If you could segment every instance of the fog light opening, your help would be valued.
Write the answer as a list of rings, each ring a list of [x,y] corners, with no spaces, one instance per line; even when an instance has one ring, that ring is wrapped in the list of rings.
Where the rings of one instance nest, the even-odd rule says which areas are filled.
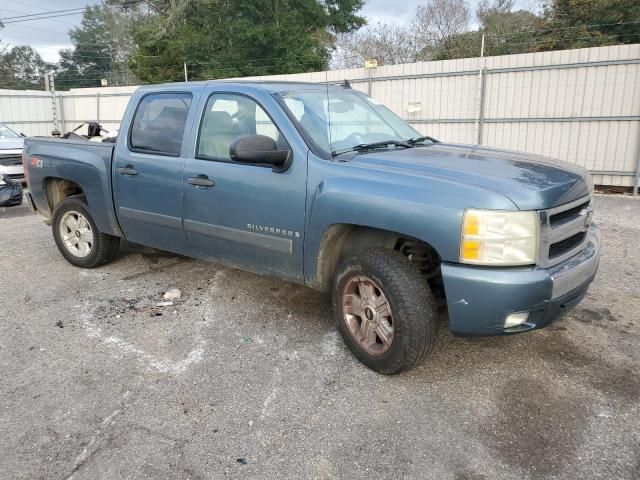
[[[505,329],[519,326],[523,324],[527,321],[530,312],[519,312],[517,313],[513,313],[507,316],[505,320],[504,327]]]

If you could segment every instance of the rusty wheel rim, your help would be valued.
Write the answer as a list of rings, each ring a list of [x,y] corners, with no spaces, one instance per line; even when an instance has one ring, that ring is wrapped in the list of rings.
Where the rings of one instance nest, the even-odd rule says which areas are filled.
[[[393,318],[390,304],[381,288],[374,280],[362,275],[358,275],[349,279],[344,286],[342,293],[342,306],[343,318],[349,334],[364,351],[373,356],[380,356],[389,350],[393,342],[394,328]]]

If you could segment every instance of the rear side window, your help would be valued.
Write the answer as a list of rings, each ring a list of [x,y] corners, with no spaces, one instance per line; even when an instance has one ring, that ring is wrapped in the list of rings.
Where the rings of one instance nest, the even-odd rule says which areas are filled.
[[[147,153],[153,153],[162,155],[179,156],[183,139],[186,122],[192,98],[190,93],[159,93],[146,95],[140,102],[134,116],[130,132],[130,146],[131,150]]]

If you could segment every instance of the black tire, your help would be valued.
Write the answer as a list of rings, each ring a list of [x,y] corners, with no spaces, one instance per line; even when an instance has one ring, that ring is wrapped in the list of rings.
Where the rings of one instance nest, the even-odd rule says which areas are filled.
[[[383,248],[373,248],[360,251],[344,259],[338,269],[334,278],[332,297],[334,311],[338,328],[345,342],[355,357],[367,367],[382,374],[393,374],[408,370],[422,363],[431,351],[437,332],[437,319],[435,299],[427,283],[418,270],[408,259],[398,252]],[[374,355],[367,351],[354,337],[350,332],[343,309],[342,296],[349,283],[362,276],[375,282],[390,305],[393,329],[393,336],[387,351]]]
[[[82,268],[95,268],[110,262],[114,260],[118,254],[120,245],[120,238],[100,232],[89,210],[84,196],[77,196],[73,197],[68,197],[58,204],[54,212],[52,222],[52,230],[55,242],[59,250],[65,259],[73,265]],[[60,233],[60,223],[64,216],[68,212],[77,212],[83,215],[89,223],[93,236],[93,241],[89,255],[82,257],[76,256],[66,247]]]

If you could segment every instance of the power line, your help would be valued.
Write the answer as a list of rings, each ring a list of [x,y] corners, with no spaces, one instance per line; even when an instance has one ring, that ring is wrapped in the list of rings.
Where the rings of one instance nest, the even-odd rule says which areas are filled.
[[[46,20],[52,18],[69,17],[82,14],[85,12],[86,7],[81,8],[76,8],[64,10],[54,10],[46,12],[30,14],[31,15],[21,15],[13,17],[0,18],[0,21],[6,25],[16,23],[29,22],[39,20]],[[127,4],[126,8],[137,6],[146,3],[148,0],[141,0]],[[89,7],[110,8],[106,5],[95,4],[86,6]]]
[[[41,15],[57,14],[71,12],[78,12],[82,13],[84,11],[84,7],[79,8],[67,9],[60,10],[48,11],[38,13],[28,14],[10,17],[7,17],[0,19],[4,24],[8,20],[12,20],[21,19],[29,17],[33,17]]]
[[[61,14],[45,16],[36,18],[31,18],[20,20],[6,21],[2,20],[5,25],[13,24],[17,23],[21,23],[30,21],[43,20],[62,17],[73,16],[81,14],[83,14],[83,11],[77,11],[79,12],[71,13]]]
[[[21,6],[27,6],[35,8],[40,10],[44,10],[46,11],[41,13],[47,13],[45,8],[28,3],[21,1],[9,0],[5,0],[3,1],[7,2]],[[57,20],[57,23],[61,23],[65,25],[68,25],[72,27],[76,27],[76,25],[70,23]],[[28,13],[23,11],[18,11],[10,9],[2,8],[6,10],[17,13]]]
[[[68,16],[72,16],[84,13],[85,9],[89,7],[109,8],[109,6],[101,4],[95,4],[89,5],[80,8],[46,11],[39,13],[9,17],[1,18],[0,23],[8,24],[46,19]],[[142,4],[147,3],[147,0],[140,0],[127,4],[125,8],[128,8]]]
[[[35,27],[31,25],[14,25],[11,27],[16,28],[27,28],[31,30],[35,30],[42,31],[48,33],[59,35],[63,36],[68,37],[68,33],[66,33],[59,31],[55,31],[39,27]],[[19,36],[11,35],[11,36],[16,38],[20,38]],[[28,40],[31,37],[27,37]]]

